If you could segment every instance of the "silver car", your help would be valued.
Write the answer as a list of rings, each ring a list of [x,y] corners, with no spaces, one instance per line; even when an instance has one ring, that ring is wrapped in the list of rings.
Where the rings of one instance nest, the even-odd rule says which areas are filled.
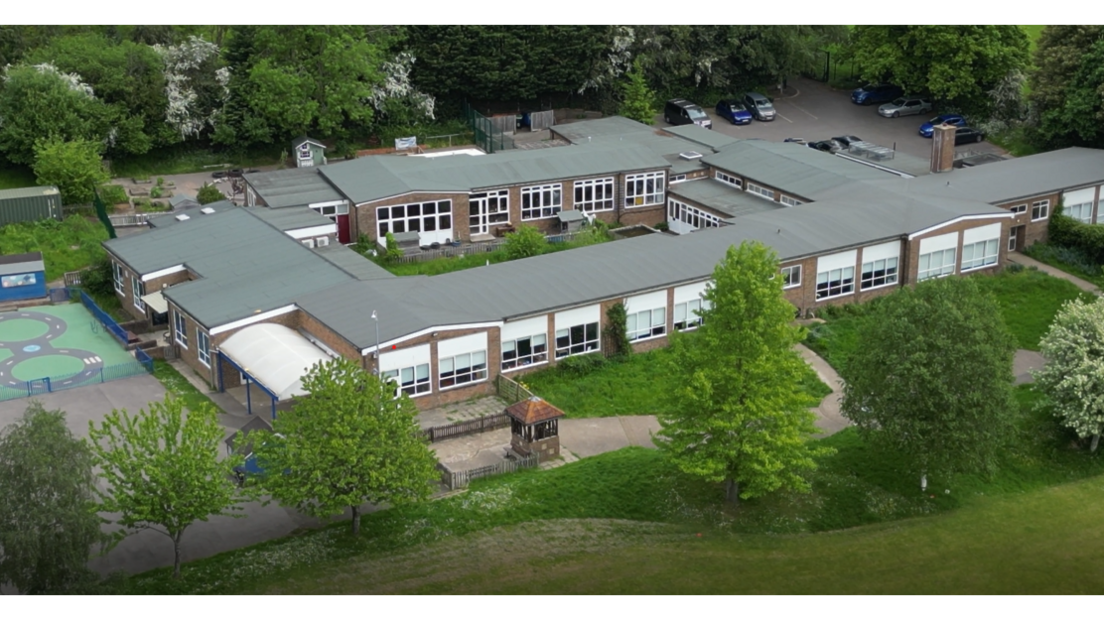
[[[927,113],[932,111],[933,107],[931,102],[927,99],[915,97],[901,97],[892,102],[881,105],[878,109],[878,113],[883,117],[894,118],[901,116]]]

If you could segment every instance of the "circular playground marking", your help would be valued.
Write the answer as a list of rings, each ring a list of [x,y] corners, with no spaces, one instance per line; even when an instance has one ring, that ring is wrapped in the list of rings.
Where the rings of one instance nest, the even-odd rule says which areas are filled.
[[[49,341],[65,333],[68,324],[60,318],[46,313],[31,311],[17,311],[0,314],[0,348],[10,349],[14,355],[0,362],[0,386],[7,386],[23,389],[29,382],[48,377],[59,378],[50,380],[59,387],[82,383],[98,375],[103,366],[103,360],[94,352],[73,348],[57,349]]]

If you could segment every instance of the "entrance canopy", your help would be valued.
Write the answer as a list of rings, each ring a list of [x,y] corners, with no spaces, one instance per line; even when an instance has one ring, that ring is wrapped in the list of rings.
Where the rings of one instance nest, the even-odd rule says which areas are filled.
[[[331,360],[330,356],[294,330],[278,324],[260,323],[243,329],[226,340],[219,348],[221,354],[228,357],[275,395],[281,401],[307,393],[302,386],[302,377],[316,363]]]
[[[168,307],[167,302],[160,291],[156,291],[143,296],[140,298],[152,309],[159,314],[166,314],[168,311]]]

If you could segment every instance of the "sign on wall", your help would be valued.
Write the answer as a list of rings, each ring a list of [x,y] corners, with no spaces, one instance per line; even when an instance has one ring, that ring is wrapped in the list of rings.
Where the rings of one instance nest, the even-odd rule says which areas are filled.
[[[0,277],[0,287],[6,288],[35,285],[37,282],[36,274],[32,273],[26,274],[10,275]]]
[[[411,149],[416,148],[417,145],[416,136],[411,136],[413,137],[397,138],[395,140],[395,150]]]

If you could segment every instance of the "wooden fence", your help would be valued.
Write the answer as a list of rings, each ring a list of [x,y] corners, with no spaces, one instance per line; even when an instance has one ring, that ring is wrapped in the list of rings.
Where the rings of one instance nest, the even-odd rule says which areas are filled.
[[[510,426],[510,418],[504,413],[500,413],[447,425],[428,428],[422,431],[429,442],[435,442],[454,437],[484,432]]]
[[[446,465],[438,463],[438,468],[441,472],[441,482],[451,490],[467,487],[471,480],[491,476],[513,472],[523,469],[539,467],[539,454],[534,452],[528,456],[504,460],[499,463],[464,471],[452,471]]]
[[[522,386],[517,382],[499,373],[494,380],[497,395],[507,403],[512,404],[532,398],[534,394]]]

